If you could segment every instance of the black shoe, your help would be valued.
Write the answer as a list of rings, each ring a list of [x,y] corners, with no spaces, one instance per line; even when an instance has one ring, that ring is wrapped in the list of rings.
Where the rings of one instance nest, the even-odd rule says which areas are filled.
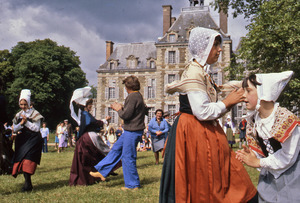
[[[32,186],[26,187],[25,186],[23,187],[22,188],[21,192],[30,192],[34,189],[33,188]]]
[[[118,175],[118,173],[112,172],[110,173],[109,174],[109,175],[116,176]]]

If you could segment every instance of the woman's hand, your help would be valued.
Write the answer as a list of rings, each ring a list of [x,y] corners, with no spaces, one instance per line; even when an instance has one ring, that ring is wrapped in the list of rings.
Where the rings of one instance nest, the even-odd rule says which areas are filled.
[[[260,164],[260,159],[257,158],[253,151],[244,145],[242,145],[244,149],[236,151],[236,158],[240,161],[246,164],[251,167],[257,168],[261,167]]]
[[[27,121],[27,117],[25,115],[21,115],[22,119],[20,123],[22,125],[24,125]]]
[[[222,101],[225,105],[227,109],[229,109],[234,105],[238,103],[243,102],[245,98],[243,95],[244,94],[244,90],[243,88],[239,88],[238,90],[236,89],[234,90]]]
[[[122,105],[120,103],[114,102],[116,103],[111,104],[111,108],[116,111],[118,111],[122,109]]]
[[[163,133],[161,131],[156,131],[156,136],[159,136]]]
[[[111,118],[110,116],[106,116],[105,119],[106,120],[108,121],[112,119]]]

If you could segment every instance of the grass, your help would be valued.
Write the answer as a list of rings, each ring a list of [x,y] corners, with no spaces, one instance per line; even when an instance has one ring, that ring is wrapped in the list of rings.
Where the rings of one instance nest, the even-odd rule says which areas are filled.
[[[138,152],[137,165],[142,187],[139,191],[121,191],[120,188],[124,185],[122,169],[115,171],[120,175],[110,178],[109,182],[103,182],[90,186],[84,186],[70,187],[68,184],[69,176],[73,155],[73,149],[68,148],[62,153],[57,153],[51,145],[49,148],[49,153],[43,153],[41,162],[32,178],[34,190],[30,193],[21,193],[20,191],[23,185],[24,181],[23,175],[19,175],[16,179],[9,175],[4,175],[0,176],[0,198],[1,202],[136,202],[140,201],[145,202],[158,202],[159,196],[160,179],[162,167],[163,164],[155,165],[153,152]],[[247,170],[254,184],[257,185],[258,179],[258,171],[252,168],[246,167]]]

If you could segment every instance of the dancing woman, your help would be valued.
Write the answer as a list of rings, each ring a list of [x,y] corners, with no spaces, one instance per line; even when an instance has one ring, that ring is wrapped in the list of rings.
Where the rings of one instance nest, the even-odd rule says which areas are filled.
[[[33,188],[31,180],[31,177],[35,172],[38,163],[40,164],[43,141],[40,132],[40,128],[43,117],[38,111],[33,108],[30,108],[30,102],[31,92],[27,89],[22,89],[19,100],[19,104],[21,111],[17,113],[13,120],[13,130],[16,134],[15,145],[15,153],[13,159],[13,169],[12,174],[15,178],[22,171],[25,179],[25,183],[21,191],[25,192],[32,191]]]
[[[93,100],[89,99],[91,87],[83,87],[75,90],[72,97],[70,104],[71,114],[72,118],[80,125],[79,129],[79,133],[76,139],[76,146],[75,150],[71,169],[70,173],[69,186],[84,185],[90,185],[101,179],[95,178],[89,175],[89,171],[96,171],[93,166],[103,159],[110,150],[110,148],[106,145],[98,134],[97,134],[103,126],[106,121],[96,120],[90,113],[93,104]],[[74,104],[77,104],[79,108],[78,117],[75,113],[74,108]],[[110,121],[110,116],[105,119]]]

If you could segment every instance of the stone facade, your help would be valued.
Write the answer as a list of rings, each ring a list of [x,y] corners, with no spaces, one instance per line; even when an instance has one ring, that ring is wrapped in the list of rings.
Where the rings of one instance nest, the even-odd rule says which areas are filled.
[[[172,114],[177,112],[179,108],[178,94],[171,95],[165,94],[165,85],[175,80],[180,79],[180,75],[183,71],[190,58],[188,47],[188,41],[190,30],[195,27],[199,26],[214,29],[220,32],[223,38],[222,55],[217,63],[211,67],[211,73],[216,83],[221,84],[225,83],[223,69],[230,64],[230,60],[232,51],[232,42],[229,36],[224,33],[216,24],[210,15],[209,8],[204,6],[192,6],[186,8],[182,8],[180,16],[176,20],[171,15],[172,6],[163,6],[163,36],[156,42],[151,42],[124,44],[119,44],[109,56],[103,65],[101,65],[97,71],[98,75],[96,117],[98,119],[103,118],[107,115],[112,116],[112,123],[116,125],[122,122],[118,117],[117,113],[110,109],[110,105],[114,102],[124,102],[127,95],[122,80],[129,75],[134,75],[138,77],[141,84],[141,89],[140,91],[143,95],[147,106],[150,107],[149,115],[145,120],[146,124],[153,117],[156,109],[161,109],[168,111]]]

